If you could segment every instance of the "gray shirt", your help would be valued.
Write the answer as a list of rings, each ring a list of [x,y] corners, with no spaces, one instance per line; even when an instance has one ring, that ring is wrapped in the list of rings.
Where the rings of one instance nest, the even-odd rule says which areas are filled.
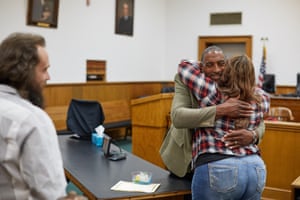
[[[64,175],[62,159],[59,147],[55,128],[49,116],[43,110],[32,104],[28,101],[20,97],[14,88],[0,84],[0,199],[10,200],[19,199],[34,199],[53,200],[66,195],[66,180]]]

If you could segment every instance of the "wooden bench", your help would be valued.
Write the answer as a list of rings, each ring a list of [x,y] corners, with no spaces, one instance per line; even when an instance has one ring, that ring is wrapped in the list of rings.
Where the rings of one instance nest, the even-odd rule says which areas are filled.
[[[113,100],[115,101],[110,101],[100,102],[101,106],[102,106],[105,118],[103,126],[104,126],[106,130],[115,129],[125,128],[126,130],[126,137],[131,128],[131,114],[129,102],[126,100]],[[66,105],[62,106],[56,106],[46,107],[45,110],[53,121],[56,129],[58,131],[67,129],[66,122],[67,117],[67,113],[69,105]]]
[[[67,129],[66,122],[67,117],[68,105],[63,105],[65,106],[54,106],[46,107],[45,110],[53,121],[55,126],[56,130],[63,130]]]
[[[126,127],[128,128],[131,127],[131,113],[130,109],[129,102],[125,100],[117,100],[113,101],[109,101],[103,102],[101,103],[105,117],[104,123],[104,127],[107,129],[115,128]]]

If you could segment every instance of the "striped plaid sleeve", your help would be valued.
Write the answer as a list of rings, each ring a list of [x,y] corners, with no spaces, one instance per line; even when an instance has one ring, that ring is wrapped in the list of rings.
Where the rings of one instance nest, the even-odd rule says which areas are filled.
[[[263,113],[267,113],[269,112],[270,104],[270,98],[269,94],[268,94],[263,90],[259,88],[256,88],[256,93],[262,96],[260,97],[262,98],[260,106],[261,106],[261,110]]]
[[[180,64],[179,63],[178,72],[179,76],[182,82],[191,90],[198,100],[200,100],[204,97],[207,96],[209,88],[204,75],[201,71],[198,64],[195,62],[190,61],[186,60],[182,60]]]

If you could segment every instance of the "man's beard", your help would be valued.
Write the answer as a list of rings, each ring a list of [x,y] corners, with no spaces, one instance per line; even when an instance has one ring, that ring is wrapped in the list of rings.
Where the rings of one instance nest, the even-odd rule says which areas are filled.
[[[31,84],[27,87],[28,96],[28,100],[33,104],[43,109],[44,107],[44,99],[43,95],[42,90],[38,85],[38,84],[33,83]]]

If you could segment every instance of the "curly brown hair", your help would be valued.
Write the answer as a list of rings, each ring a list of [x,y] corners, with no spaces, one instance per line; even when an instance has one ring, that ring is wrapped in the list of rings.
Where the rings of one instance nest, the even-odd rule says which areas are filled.
[[[35,68],[39,62],[39,57],[37,51],[37,46],[45,47],[45,40],[42,36],[30,33],[17,33],[19,32],[10,34],[7,38],[3,40],[0,46],[0,83],[3,84],[9,85],[15,88],[20,91],[27,87],[28,83],[29,85],[35,77],[34,72]]]

